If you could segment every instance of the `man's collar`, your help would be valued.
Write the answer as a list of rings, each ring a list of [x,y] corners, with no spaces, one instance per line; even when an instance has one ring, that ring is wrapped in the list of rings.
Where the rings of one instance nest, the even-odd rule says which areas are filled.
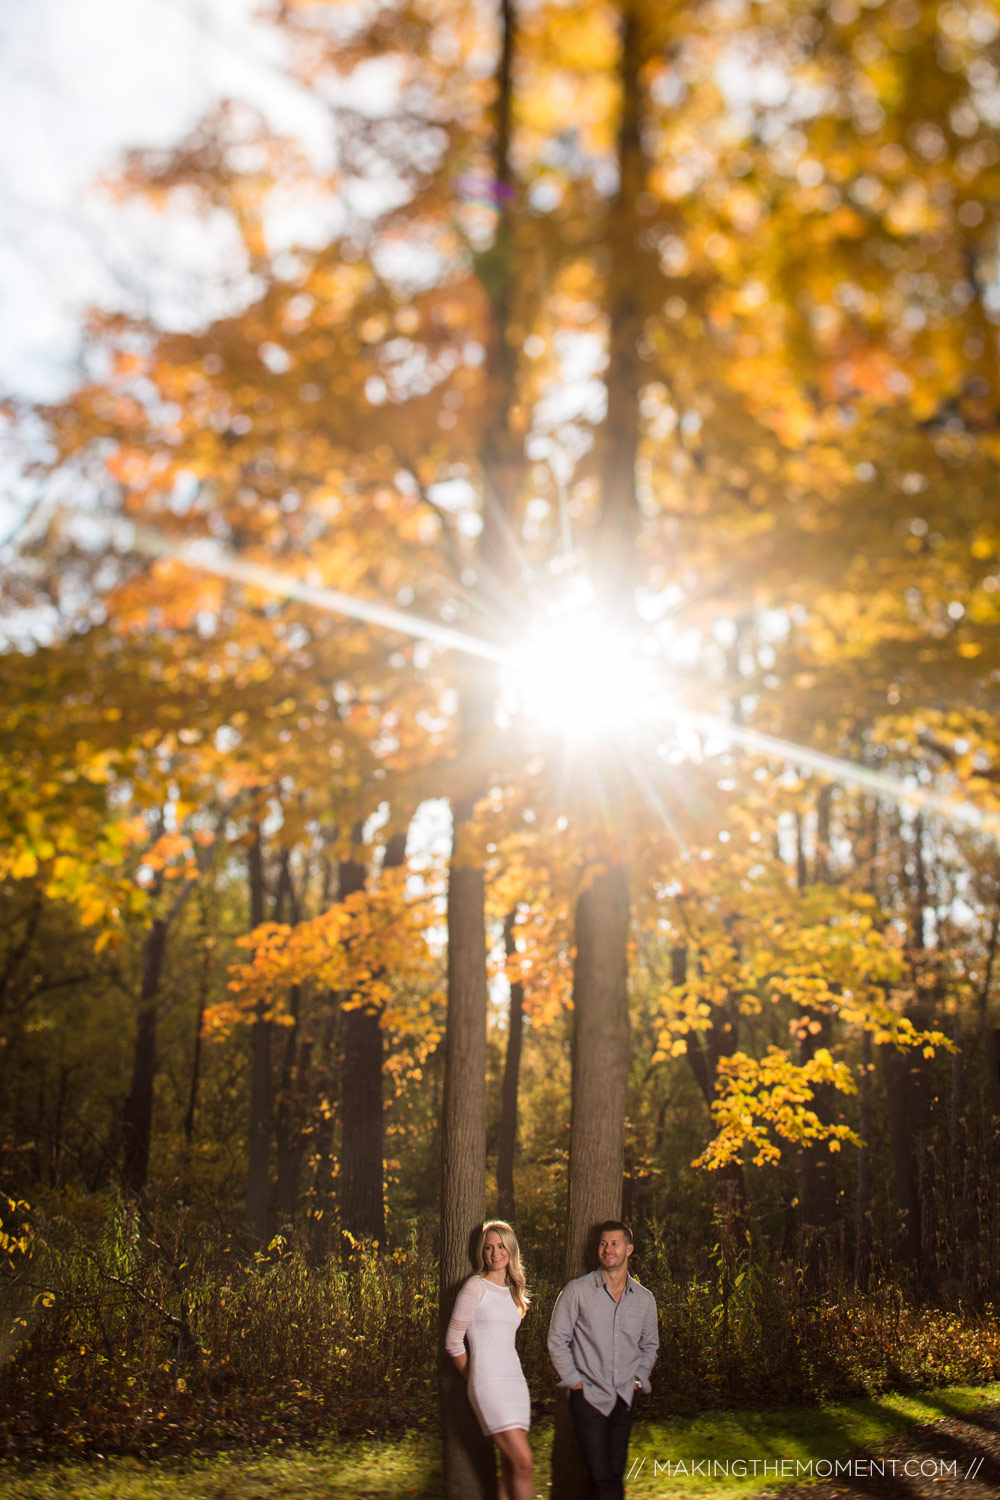
[[[602,1268],[598,1267],[593,1273],[596,1287],[609,1290]],[[632,1292],[635,1284],[633,1279],[628,1271],[626,1271],[626,1279],[623,1292]]]

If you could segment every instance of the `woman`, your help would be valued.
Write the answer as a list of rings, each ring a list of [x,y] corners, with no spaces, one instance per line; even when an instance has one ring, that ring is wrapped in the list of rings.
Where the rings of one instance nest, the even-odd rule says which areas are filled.
[[[445,1349],[468,1382],[470,1402],[484,1433],[491,1436],[500,1453],[501,1473],[497,1500],[533,1500],[532,1457],[526,1434],[530,1426],[530,1397],[515,1348],[514,1338],[527,1307],[526,1287],[517,1241],[510,1224],[497,1220],[484,1224],[475,1258],[482,1268],[465,1283],[458,1295],[445,1338]]]

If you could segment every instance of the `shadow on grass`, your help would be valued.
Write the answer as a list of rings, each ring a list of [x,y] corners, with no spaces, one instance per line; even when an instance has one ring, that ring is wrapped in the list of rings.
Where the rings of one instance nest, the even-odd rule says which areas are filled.
[[[759,1412],[708,1413],[692,1419],[666,1423],[637,1423],[632,1446],[633,1477],[628,1496],[648,1500],[668,1493],[690,1498],[710,1494],[716,1500],[807,1482],[819,1464],[819,1478],[827,1477],[826,1465],[843,1459],[873,1456],[879,1449],[890,1455],[898,1445],[920,1465],[925,1460],[954,1467],[953,1476],[960,1479],[976,1466],[978,1480],[987,1487],[979,1493],[1000,1493],[1000,1476],[995,1473],[1000,1445],[997,1426],[1000,1385],[983,1388],[960,1388],[912,1396],[884,1395],[818,1408],[790,1408]],[[837,1491],[859,1497],[878,1494],[880,1500],[925,1494],[919,1472],[915,1488],[901,1471],[891,1489],[886,1475],[852,1478],[850,1490],[838,1478]],[[957,1434],[945,1425],[927,1429],[944,1417],[964,1425]],[[970,1436],[969,1428],[982,1433],[983,1441]]]
[[[828,1407],[706,1413],[669,1422],[653,1422],[639,1413],[630,1450],[636,1471],[627,1485],[629,1500],[659,1500],[666,1494],[682,1500],[732,1500],[796,1482],[796,1473],[778,1479],[761,1465],[829,1461],[900,1448],[917,1460],[953,1463],[959,1478],[979,1461],[977,1495],[1000,1494],[1000,1386],[955,1388],[913,1396],[885,1395]],[[61,1494],[79,1500],[292,1500],[438,1500],[442,1487],[437,1435],[408,1434],[397,1441],[371,1440],[319,1444],[313,1449],[268,1450],[153,1462],[119,1458],[64,1465],[8,1466],[0,1475],[0,1500],[50,1500]],[[862,1500],[921,1500],[930,1493],[930,1480],[876,1477],[837,1481],[837,1493]],[[547,1493],[552,1429],[547,1422],[532,1432],[537,1495]],[[942,1418],[953,1419],[931,1430],[924,1426]],[[721,1475],[710,1466],[728,1465]]]

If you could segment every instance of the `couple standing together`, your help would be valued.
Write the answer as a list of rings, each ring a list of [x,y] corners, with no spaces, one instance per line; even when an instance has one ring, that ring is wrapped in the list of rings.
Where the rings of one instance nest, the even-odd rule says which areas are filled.
[[[632,1233],[622,1221],[610,1220],[601,1225],[598,1252],[600,1268],[569,1283],[558,1296],[551,1319],[547,1347],[561,1386],[569,1391],[569,1409],[594,1500],[622,1500],[635,1391],[647,1391],[658,1348],[657,1313],[653,1295],[628,1274],[628,1261],[633,1251]],[[525,1280],[515,1233],[505,1221],[491,1221],[483,1226],[476,1258],[481,1268],[460,1290],[445,1339],[445,1349],[468,1382],[470,1400],[483,1432],[492,1437],[501,1455],[500,1500],[533,1500],[532,1457],[526,1435],[530,1425],[530,1397],[514,1345],[514,1336],[527,1307]]]

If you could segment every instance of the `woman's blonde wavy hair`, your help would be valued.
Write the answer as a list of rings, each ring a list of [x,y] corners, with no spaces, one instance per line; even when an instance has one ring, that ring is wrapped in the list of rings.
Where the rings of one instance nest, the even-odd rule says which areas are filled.
[[[530,1300],[527,1291],[525,1274],[521,1264],[519,1247],[515,1233],[510,1224],[502,1220],[492,1220],[484,1223],[479,1238],[476,1254],[476,1258],[479,1268],[479,1275],[485,1277],[487,1273],[484,1256],[485,1238],[491,1230],[497,1233],[509,1257],[505,1278],[513,1299],[523,1317]]]

